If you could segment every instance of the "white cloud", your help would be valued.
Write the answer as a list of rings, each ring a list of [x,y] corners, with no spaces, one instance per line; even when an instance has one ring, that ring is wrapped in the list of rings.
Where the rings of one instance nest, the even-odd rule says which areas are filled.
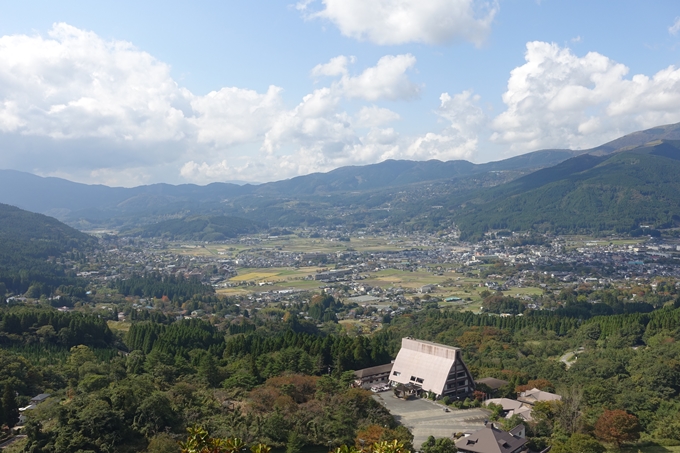
[[[280,95],[281,89],[272,85],[264,95],[252,90],[234,88],[223,88],[218,91],[213,91],[205,96],[192,98],[191,104],[195,117],[189,119],[190,123],[197,127],[197,143],[207,143],[217,146],[225,146],[252,141],[263,135],[272,125],[276,117],[283,109]]]
[[[629,68],[595,52],[591,52],[582,57],[576,56],[567,48],[545,42],[529,42],[527,46],[526,63],[512,70],[503,99],[507,109],[494,119],[492,141],[509,145],[514,152],[525,151],[554,147],[586,148],[596,146],[624,134],[661,124],[680,122],[680,71],[673,66],[663,69],[652,76],[638,75],[628,78]]]
[[[458,0],[323,0],[323,9],[313,12],[309,10],[310,1],[298,2],[298,9],[304,12],[306,18],[324,18],[335,24],[343,35],[360,40],[365,40],[382,45],[392,45],[413,42],[431,44],[442,44],[461,39],[480,45],[488,34],[494,17],[498,10],[497,1]]]
[[[388,55],[380,58],[376,66],[368,68],[359,75],[355,77],[344,76],[339,83],[345,96],[351,98],[357,98],[372,101],[383,99],[393,100],[404,99],[411,99],[417,97],[419,93],[419,87],[408,78],[406,71],[412,68],[416,62],[416,58],[410,54],[403,55]]]
[[[419,95],[419,87],[408,78],[417,60],[410,54],[384,56],[373,66],[353,75],[349,69],[355,58],[341,55],[313,68],[311,75],[336,77],[328,86],[314,90],[292,109],[284,107],[280,87],[270,86],[265,93],[237,87],[225,87],[199,97],[178,85],[170,74],[170,67],[127,42],[103,40],[93,32],[84,31],[66,24],[55,24],[46,37],[21,35],[0,37],[0,137],[3,143],[0,167],[22,169],[45,175],[56,175],[82,181],[121,185],[130,185],[177,178],[200,183],[227,179],[268,180],[285,178],[314,171],[326,171],[344,165],[372,163],[392,157],[445,156],[447,151],[439,152],[433,147],[429,152],[409,150],[413,140],[386,126],[401,118],[395,111],[376,105],[361,105],[361,102],[409,100]],[[448,149],[460,142],[449,137],[455,128],[446,126],[444,133]],[[352,100],[358,110],[352,114],[344,110],[345,100]]]
[[[232,146],[260,141],[283,110],[279,88],[272,86],[264,93],[233,87],[227,87],[199,97],[180,86],[172,79],[168,65],[124,41],[105,41],[94,33],[60,23],[54,25],[46,37],[18,35],[0,37],[0,131],[5,146],[0,158],[0,166],[18,168],[45,174],[57,174],[67,167],[82,180],[112,182],[114,173],[119,172],[119,184],[135,184],[143,174],[152,179],[162,163],[173,162],[188,154],[201,154],[205,157],[222,152]],[[135,175],[124,175],[126,169],[135,169]],[[140,171],[143,165],[149,166],[149,172]]]
[[[680,17],[676,17],[675,21],[674,22],[668,29],[669,33],[672,35],[677,35],[680,30]]]
[[[312,70],[311,73],[312,77],[347,75],[347,67],[349,63],[354,63],[356,57],[349,57],[341,55],[331,59],[328,63],[316,65]]]
[[[375,106],[363,106],[355,116],[355,120],[354,121],[357,127],[369,127],[373,128],[382,126],[389,123],[400,119],[400,115],[397,113],[388,109]]]
[[[411,143],[403,154],[409,158],[419,160],[436,159],[444,161],[455,159],[472,159],[478,150],[479,136],[483,131],[488,121],[487,117],[479,106],[480,97],[469,91],[464,91],[453,96],[443,93],[440,97],[440,106],[436,113],[449,123],[445,129],[439,133],[430,132],[418,137]]]
[[[188,133],[182,109],[186,104],[186,92],[178,88],[169,75],[169,67],[143,52],[136,50],[131,44],[121,41],[105,42],[91,32],[86,32],[65,24],[54,24],[47,39],[37,36],[14,35],[0,37],[0,129],[5,132],[13,132],[28,135],[48,136],[57,139],[92,137],[120,140],[179,140]]]

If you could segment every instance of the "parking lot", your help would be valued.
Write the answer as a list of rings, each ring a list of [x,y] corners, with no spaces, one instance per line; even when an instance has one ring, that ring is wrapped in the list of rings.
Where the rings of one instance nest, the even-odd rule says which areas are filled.
[[[489,411],[479,408],[461,410],[450,407],[450,412],[445,412],[443,405],[424,399],[417,399],[405,400],[396,398],[391,390],[375,394],[374,398],[387,408],[394,417],[396,421],[405,426],[413,433],[414,437],[413,445],[415,450],[420,450],[420,446],[431,435],[436,438],[443,437],[449,437],[458,432],[472,432],[484,426],[484,420],[488,419]]]

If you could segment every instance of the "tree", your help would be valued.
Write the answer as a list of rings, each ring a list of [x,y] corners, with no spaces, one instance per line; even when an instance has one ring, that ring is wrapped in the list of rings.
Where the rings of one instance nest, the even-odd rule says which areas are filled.
[[[3,403],[1,398],[0,401],[0,430],[4,424],[5,420],[4,408]]]
[[[4,418],[4,422],[8,427],[12,428],[18,423],[19,419],[19,407],[16,398],[16,392],[10,385],[6,385],[3,393],[2,404]]]
[[[422,444],[420,451],[423,453],[456,453],[457,449],[453,440],[449,438],[440,438],[436,439],[432,436],[429,436],[427,440]]]
[[[622,410],[605,410],[605,412],[600,416],[595,424],[595,428],[594,433],[596,437],[605,442],[613,443],[620,448],[621,444],[639,439],[641,428],[637,417]]]
[[[295,430],[291,430],[289,433],[286,444],[286,453],[299,453],[304,446],[304,442],[302,438]]]
[[[535,380],[529,380],[527,384],[516,387],[516,392],[519,393],[536,388],[543,391],[552,392],[554,391],[554,387],[552,383],[545,379],[537,379]]]
[[[559,424],[567,433],[572,434],[578,430],[580,424],[581,414],[580,408],[583,396],[583,391],[579,388],[574,387],[562,393],[563,397],[561,401],[555,404],[555,417]]]
[[[169,434],[165,433],[161,433],[152,437],[147,448],[147,453],[180,453],[180,448],[177,442]]]
[[[198,368],[198,372],[199,376],[206,380],[206,381],[211,387],[215,387],[219,384],[220,380],[220,375],[217,366],[213,357],[210,353],[206,353],[201,357]]]
[[[554,444],[552,451],[554,453],[572,453],[576,452],[581,453],[604,453],[606,449],[600,442],[590,436],[579,433],[574,433],[567,441],[562,443],[561,442]]]

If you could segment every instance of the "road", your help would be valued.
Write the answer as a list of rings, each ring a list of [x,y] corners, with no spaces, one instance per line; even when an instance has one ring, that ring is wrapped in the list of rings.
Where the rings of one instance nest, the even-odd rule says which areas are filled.
[[[559,358],[560,362],[564,363],[567,369],[569,369],[573,362],[570,360],[574,357],[575,353],[573,352],[568,352]]]
[[[0,449],[3,449],[8,447],[15,442],[20,440],[27,437],[25,436],[27,435],[18,435],[9,439],[2,443],[0,443]]]

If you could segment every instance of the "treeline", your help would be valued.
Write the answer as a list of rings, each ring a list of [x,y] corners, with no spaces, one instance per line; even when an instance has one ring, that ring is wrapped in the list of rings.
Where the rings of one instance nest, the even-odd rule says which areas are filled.
[[[56,310],[46,309],[17,308],[6,310],[0,310],[0,344],[10,345],[15,343],[24,344],[38,343],[58,345],[64,347],[71,347],[80,344],[98,348],[105,348],[113,346],[114,337],[105,320],[96,316],[83,314],[75,312],[60,312]]]
[[[140,350],[147,354],[153,351],[173,356],[186,354],[188,351],[196,349],[207,350],[224,343],[223,334],[217,332],[216,328],[210,324],[196,319],[190,319],[173,323],[169,325],[159,324],[150,322],[136,323],[131,326],[126,337],[126,343],[130,350]],[[216,350],[214,354],[220,354]]]
[[[209,351],[215,357],[234,360],[246,357],[255,362],[263,358],[271,358],[272,354],[284,351],[296,358],[292,360],[285,360],[284,370],[296,372],[301,370],[298,365],[301,361],[313,363],[308,368],[314,374],[326,369],[354,370],[387,363],[392,359],[393,350],[389,337],[384,335],[377,335],[370,337],[351,337],[340,335],[322,335],[290,330],[280,333],[265,335],[245,327],[252,324],[236,325],[238,330],[247,331],[244,333],[225,337],[223,332],[218,332],[214,326],[199,320],[185,320],[176,322],[167,326],[153,323],[136,323],[131,326],[125,340],[129,350],[139,350],[146,354],[158,354],[188,358],[190,351],[197,349]],[[262,360],[263,368],[267,368],[269,360]],[[307,357],[299,359],[302,353]],[[264,373],[268,376],[276,374]]]
[[[136,296],[142,298],[153,298],[160,299],[166,296],[169,300],[182,302],[188,300],[197,295],[213,294],[214,290],[211,286],[202,284],[199,279],[194,277],[187,279],[182,276],[168,276],[155,273],[146,275],[136,275],[126,279],[119,279],[110,283],[110,287],[125,296]]]

